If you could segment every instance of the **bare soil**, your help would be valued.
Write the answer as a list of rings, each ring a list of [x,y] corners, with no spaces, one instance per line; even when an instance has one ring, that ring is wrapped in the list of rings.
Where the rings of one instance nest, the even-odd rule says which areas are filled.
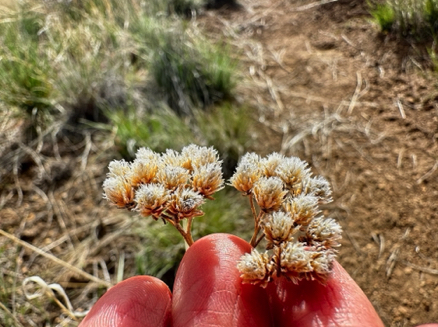
[[[365,1],[340,0],[333,2],[289,1],[245,1],[240,11],[211,14],[206,24],[211,31],[237,30],[236,43],[247,59],[247,71],[260,91],[254,92],[254,85],[244,86],[242,92],[253,99],[255,106],[266,108],[260,118],[270,129],[271,142],[263,150],[269,152],[275,150],[290,155],[298,155],[308,160],[316,173],[326,176],[332,182],[335,202],[325,207],[325,213],[339,219],[344,229],[344,239],[339,260],[368,296],[387,326],[409,326],[438,320],[438,217],[437,213],[438,179],[438,113],[436,76],[428,72],[425,51],[414,47],[406,41],[379,34],[377,27],[371,24]]]
[[[230,38],[242,65],[242,82],[237,89],[238,101],[250,103],[254,109],[248,116],[256,116],[261,127],[255,137],[257,150],[262,154],[278,151],[288,155],[297,155],[308,161],[315,173],[323,175],[332,183],[334,202],[324,207],[325,214],[338,219],[344,228],[344,238],[338,259],[369,297],[386,326],[411,326],[438,320],[438,128],[437,79],[427,68],[427,60],[422,51],[403,41],[379,34],[376,27],[370,23],[365,1],[351,0],[316,2],[309,0],[240,0],[241,8],[210,10],[193,21],[205,29],[212,39]],[[59,137],[58,148],[43,146],[39,153],[27,152],[28,164],[23,165],[17,179],[11,177],[0,189],[0,228],[57,256],[105,280],[117,274],[120,256],[125,260],[125,277],[135,272],[134,259],[137,239],[130,230],[133,224],[101,201],[101,186],[105,171],[102,162],[109,162],[105,141],[92,134],[81,142],[69,144],[69,137]],[[0,262],[2,279],[13,281],[18,289],[23,278],[37,274],[51,282],[58,282],[66,288],[75,308],[85,311],[102,292],[96,285],[26,248],[7,246],[15,243],[0,237],[0,245],[5,257],[15,252],[15,262]],[[22,325],[31,326],[28,319],[38,320],[34,313],[49,312],[45,320],[54,323],[62,321],[60,308],[54,304],[39,306],[34,303],[27,310],[35,316],[18,315]],[[66,255],[74,247],[76,256]],[[20,302],[18,292],[13,301]]]

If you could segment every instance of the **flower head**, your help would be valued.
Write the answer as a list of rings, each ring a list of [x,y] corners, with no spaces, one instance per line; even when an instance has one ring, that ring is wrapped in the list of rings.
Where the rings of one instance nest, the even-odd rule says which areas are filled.
[[[195,167],[192,176],[192,186],[193,190],[197,191],[205,197],[211,199],[211,195],[218,191],[224,187],[224,181],[222,177],[222,171],[220,165],[216,163],[208,163],[210,164],[203,165],[199,167]]]
[[[134,190],[131,184],[122,176],[116,176],[114,177],[110,177],[105,180],[103,184],[104,198],[115,205],[120,208],[126,208],[131,209],[134,205]]]
[[[307,228],[307,232],[306,234],[309,240],[313,243],[319,243],[327,248],[331,248],[340,246],[339,241],[342,237],[341,235],[342,231],[341,227],[334,219],[330,218],[319,217],[312,220]]]
[[[306,273],[310,273],[313,269],[311,265],[311,261],[312,253],[309,251],[307,251],[304,244],[300,242],[294,243],[283,243],[281,246],[281,253],[280,258],[281,272],[292,281],[295,283],[304,278]]]
[[[284,156],[278,153],[275,152],[271,154],[261,160],[261,165],[265,176],[268,177],[273,176],[277,176],[276,170],[279,165],[285,160]]]
[[[238,270],[241,272],[241,276],[243,283],[247,283],[256,284],[261,286],[266,287],[268,283],[271,279],[272,271],[272,265],[270,262],[269,254],[265,253],[261,254],[255,249],[251,250],[251,254],[247,253],[243,255],[237,265]]]
[[[147,148],[141,147],[143,148],[139,148],[136,153],[136,159],[141,160],[146,160],[158,162],[160,155],[149,148]]]
[[[167,149],[166,152],[161,155],[160,159],[161,165],[166,166],[183,167],[184,163],[184,159],[181,155],[181,154],[176,151],[171,149]]]
[[[131,170],[130,164],[124,160],[114,160],[109,163],[108,167],[109,171],[107,175],[110,178],[112,178],[124,176],[129,174]]]
[[[283,201],[285,196],[288,192],[283,189],[284,185],[282,181],[277,177],[262,177],[254,183],[253,193],[257,203],[262,210],[266,212],[271,211],[275,211],[279,210]]]
[[[268,215],[268,216],[263,227],[264,229],[265,236],[268,242],[268,249],[273,247],[274,245],[278,246],[284,242],[289,242],[293,240],[293,235],[295,231],[293,228],[294,226],[292,217],[290,213],[278,211]]]
[[[322,176],[319,176],[308,179],[306,186],[306,194],[310,194],[315,196],[319,198],[319,203],[328,203],[332,202],[332,198],[331,197],[332,193],[329,182],[323,177]]]
[[[177,218],[177,221],[184,218],[199,216],[203,214],[203,212],[197,209],[205,200],[201,194],[190,189],[180,187],[171,195],[168,207],[168,211]]]
[[[335,257],[335,252],[328,250],[319,251],[311,252],[312,257],[310,263],[312,267],[312,272],[306,275],[307,279],[316,280],[323,284],[324,284],[327,279],[333,268],[333,264]]]
[[[144,158],[137,158],[131,165],[131,169],[127,176],[128,179],[131,183],[133,187],[137,187],[141,184],[147,184],[153,182],[156,176],[159,167],[158,165],[158,161],[156,160]]]
[[[285,210],[293,215],[294,222],[299,225],[305,226],[309,224],[312,219],[320,212],[318,208],[318,198],[314,196],[310,195],[300,195],[300,196],[290,199],[284,204]]]
[[[148,216],[152,215],[156,220],[166,208],[169,197],[169,191],[162,185],[153,183],[155,184],[142,184],[137,191],[135,197],[135,201],[137,204],[134,210],[138,211],[142,216]]]
[[[191,171],[192,171],[196,168],[210,164],[219,164],[220,166],[221,162],[218,157],[218,152],[212,147],[203,147],[192,144],[191,145],[184,147],[181,152],[181,156],[183,159],[183,167]]]
[[[238,190],[244,193],[249,194],[253,187],[255,182],[260,178],[261,174],[260,158],[257,154],[253,153],[248,153],[242,157],[242,158],[236,169],[236,171],[230,180],[231,184]]]
[[[297,195],[301,194],[302,190],[302,186],[307,180],[311,176],[310,171],[307,167],[307,163],[303,161],[296,157],[288,157],[280,162],[275,171],[276,175],[281,178],[293,195]]]
[[[159,170],[157,174],[157,178],[158,182],[165,186],[169,190],[174,190],[178,187],[184,185],[189,181],[190,177],[189,171],[187,169],[177,166],[173,166],[169,165],[162,168],[164,169]]]

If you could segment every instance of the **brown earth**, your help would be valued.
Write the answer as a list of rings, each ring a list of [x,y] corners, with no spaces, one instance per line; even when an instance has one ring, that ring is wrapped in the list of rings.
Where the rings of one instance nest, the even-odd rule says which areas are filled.
[[[344,237],[339,260],[371,300],[386,326],[411,326],[438,320],[438,220],[437,213],[438,179],[438,113],[436,79],[426,68],[427,61],[420,52],[406,42],[379,35],[375,26],[370,23],[365,1],[351,0],[316,2],[309,0],[240,0],[240,9],[209,11],[193,22],[205,28],[211,37],[220,40],[225,36],[230,39],[242,64],[242,82],[237,90],[239,101],[251,103],[262,130],[255,136],[257,150],[262,154],[278,151],[288,155],[297,155],[308,161],[316,174],[321,174],[331,182],[334,192],[334,202],[324,207],[325,214],[338,219],[344,228]],[[101,186],[104,176],[103,162],[108,162],[106,142],[92,135],[79,144],[70,144],[68,137],[62,138],[59,148],[48,147],[41,150],[43,161],[31,151],[26,152],[29,159],[16,180],[0,188],[0,204],[1,228],[55,255],[63,255],[71,247],[80,256],[62,258],[105,280],[105,271],[113,281],[122,255],[134,267],[125,269],[125,277],[134,272],[135,236],[129,231],[133,224],[101,202]],[[43,279],[56,273],[58,280],[68,291],[74,307],[84,310],[100,295],[99,289],[65,267],[61,267],[25,248],[4,246],[13,242],[0,237],[0,246],[5,254],[17,252],[15,263],[0,258],[1,278],[14,280],[17,287],[24,277],[39,274]],[[53,322],[60,322],[60,309],[54,303],[43,309],[50,312]],[[38,313],[38,306],[29,304],[28,312]],[[20,322],[25,326],[31,325],[25,317]]]
[[[247,72],[254,83],[240,88],[247,102],[251,97],[255,107],[264,108],[259,116],[277,138],[268,144],[259,144],[264,151],[280,151],[289,155],[298,155],[309,161],[315,172],[327,177],[332,182],[335,202],[325,207],[326,214],[339,219],[344,229],[344,239],[339,260],[368,296],[387,326],[409,326],[438,320],[438,216],[437,212],[438,180],[438,113],[436,77],[422,70],[426,62],[420,51],[402,40],[397,41],[379,34],[376,27],[370,23],[365,1],[344,0],[331,2],[264,0],[242,2],[243,8],[239,11],[210,14],[205,23],[214,36],[221,31],[233,37],[244,58]]]

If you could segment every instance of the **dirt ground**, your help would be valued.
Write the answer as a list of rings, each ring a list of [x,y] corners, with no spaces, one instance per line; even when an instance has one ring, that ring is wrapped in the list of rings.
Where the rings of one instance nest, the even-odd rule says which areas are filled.
[[[208,11],[195,20],[215,39],[230,38],[242,65],[243,77],[237,91],[237,101],[251,103],[259,122],[261,133],[255,134],[257,150],[262,154],[278,151],[288,155],[297,155],[308,161],[315,173],[325,176],[332,184],[334,202],[324,207],[325,214],[339,220],[344,230],[342,246],[338,259],[369,297],[387,327],[400,327],[438,321],[438,105],[437,79],[428,70],[424,52],[403,41],[379,34],[376,27],[370,23],[365,1],[349,0],[314,2],[310,0],[240,0],[241,8]],[[29,170],[23,169],[20,178],[35,180],[42,170],[50,172],[50,183],[43,179],[32,185],[17,180],[1,188],[0,206],[1,228],[56,255],[64,253],[68,248],[79,245],[83,256],[63,259],[107,279],[101,270],[113,275],[117,272],[120,256],[132,263],[135,249],[132,245],[136,240],[128,233],[132,223],[118,217],[101,199],[101,185],[105,174],[99,162],[112,159],[105,157],[105,142],[91,135],[72,149],[66,137],[64,147],[41,149],[46,161],[39,165],[29,152]],[[56,268],[71,296],[75,308],[95,300],[100,295],[99,290],[84,294],[83,288],[96,288],[65,268],[59,267],[23,248],[19,252],[14,265],[1,262],[3,276],[29,275],[37,270],[43,278]],[[59,315],[59,309],[53,304],[53,316]],[[110,244],[118,244],[103,254]],[[18,249],[5,247],[4,253]],[[61,152],[70,146],[70,153]]]
[[[437,213],[438,179],[438,112],[436,78],[423,69],[427,66],[422,50],[412,47],[407,41],[379,35],[377,28],[370,23],[365,1],[346,0],[318,2],[273,0],[269,1],[242,1],[243,9],[232,13],[212,14],[206,25],[212,31],[226,31],[239,34],[235,39],[247,59],[248,71],[254,83],[241,88],[243,93],[252,94],[253,102],[266,108],[259,118],[278,137],[263,149],[268,152],[274,149],[289,155],[299,155],[309,161],[315,172],[327,177],[332,182],[335,202],[325,207],[325,213],[340,220],[344,230],[344,238],[339,260],[368,296],[387,326],[409,326],[438,320],[438,217]],[[258,86],[260,92],[244,91]]]

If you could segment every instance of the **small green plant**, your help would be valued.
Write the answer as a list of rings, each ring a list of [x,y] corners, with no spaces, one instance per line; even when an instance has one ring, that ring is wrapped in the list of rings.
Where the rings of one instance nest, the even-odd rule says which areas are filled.
[[[43,127],[48,124],[51,120],[54,110],[53,106],[56,98],[56,92],[53,81],[54,75],[53,68],[48,59],[41,51],[39,40],[38,32],[42,24],[40,15],[30,12],[21,12],[12,22],[2,23],[0,30],[0,99],[5,105],[19,108],[25,116],[29,118],[33,127]]]
[[[273,278],[282,276],[295,283],[303,279],[314,280],[324,283],[330,274],[341,236],[341,226],[334,220],[320,215],[319,204],[331,202],[331,191],[328,182],[320,176],[312,177],[306,163],[295,157],[287,157],[274,153],[265,158],[260,158],[256,153],[247,153],[242,158],[230,180],[231,185],[249,199],[250,206],[254,219],[254,232],[249,243],[254,247],[252,253],[243,255],[237,266],[241,273],[242,282],[256,284],[265,287]],[[192,144],[182,149],[180,153],[169,149],[163,155],[146,148],[139,149],[133,162],[129,163],[123,160],[110,162],[108,177],[103,183],[104,196],[108,201],[118,207],[138,212],[141,216],[159,220],[175,227],[185,240],[187,247],[194,243],[192,226],[193,222],[206,213],[200,207],[208,200],[214,200],[213,195],[225,186],[217,151],[212,148],[200,147]],[[265,253],[259,253],[255,248],[264,238],[266,242]]]
[[[176,111],[179,115],[192,115],[192,107],[204,108],[225,99],[229,98],[234,85],[233,70],[235,66],[226,51],[222,49],[210,47],[208,50],[204,47],[189,42],[183,38],[177,39],[169,37],[161,47],[157,50],[151,66],[152,73],[157,84],[166,96],[170,107]]]
[[[251,109],[244,106],[234,106],[228,102],[224,102],[207,111],[203,110],[197,110],[195,114],[196,125],[207,145],[212,146],[222,155],[224,175],[229,178],[237,164],[239,159],[251,145],[250,129],[252,124],[251,119]]]
[[[391,29],[395,21],[395,14],[393,8],[388,4],[378,4],[371,10],[371,14],[378,25],[383,32],[389,32]]]
[[[376,24],[380,27],[381,31],[398,33],[402,36],[411,36],[417,39],[428,39],[436,37],[438,12],[438,0],[387,0],[382,3],[374,4],[370,3],[370,12]]]
[[[133,158],[138,148],[144,147],[148,147],[157,151],[164,151],[168,148],[181,148],[186,144],[194,139],[192,132],[184,120],[163,104],[160,108],[147,112],[139,113],[133,108],[106,111],[111,123],[107,128],[114,129],[116,146],[118,146],[119,152],[124,158]]]

